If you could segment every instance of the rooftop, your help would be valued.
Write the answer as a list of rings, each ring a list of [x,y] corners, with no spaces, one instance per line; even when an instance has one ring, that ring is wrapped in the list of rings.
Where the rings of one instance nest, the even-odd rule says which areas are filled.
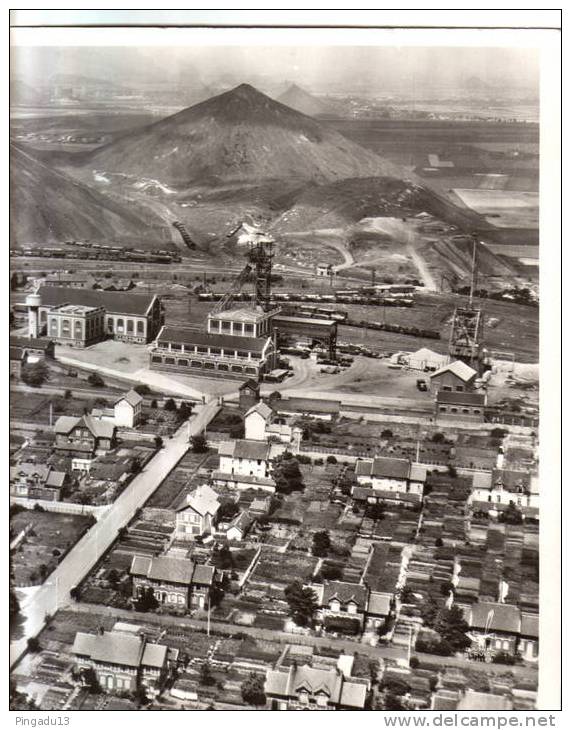
[[[219,334],[212,334],[183,327],[168,326],[164,325],[157,337],[157,343],[162,342],[172,342],[192,346],[210,346],[232,351],[236,350],[245,351],[249,351],[261,354],[268,341],[267,338],[259,338],[238,336]]]
[[[245,417],[247,417],[252,414],[256,413],[262,416],[266,421],[272,416],[274,412],[272,408],[268,404],[263,401],[259,401],[258,403],[253,406],[246,412]]]
[[[513,709],[513,703],[508,697],[501,695],[495,695],[468,689],[459,701],[456,709],[467,711],[508,711]]]
[[[467,622],[471,628],[511,633],[516,634],[520,632],[521,620],[521,615],[520,611],[517,607],[512,605],[489,602],[483,602],[471,605],[465,612]]]
[[[310,324],[332,327],[336,325],[337,321],[333,319],[318,318],[310,317],[302,317],[280,315],[275,316],[274,321],[289,323],[300,323],[306,325],[312,325]]]
[[[196,564],[192,561],[187,559],[161,556],[154,557],[134,555],[129,574],[141,577],[145,577],[151,580],[188,586],[193,584],[212,585],[215,569],[211,566]]]
[[[267,314],[260,308],[249,308],[243,307],[238,309],[226,310],[215,313],[211,313],[207,316],[212,320],[237,321],[241,322],[256,323],[266,318]]]
[[[239,439],[239,440],[223,442],[220,444],[218,452],[220,456],[227,456],[239,459],[264,460],[268,459],[270,451],[270,446],[267,442],[253,440]]]
[[[92,435],[98,438],[112,438],[116,429],[115,425],[109,421],[92,418],[91,416],[86,415],[81,417],[65,416],[60,416],[55,423],[55,430],[56,434],[61,434],[68,435],[75,427],[84,427],[88,429]]]
[[[372,459],[357,461],[355,472],[357,476],[384,478],[389,478],[405,480],[412,478],[422,481],[426,480],[426,471],[421,468],[414,468],[414,475],[411,473],[414,465],[408,459],[404,459],[389,457],[375,457]]]
[[[467,405],[484,407],[486,404],[486,397],[485,393],[469,392],[456,392],[439,390],[437,394],[436,401],[438,404]]]
[[[218,495],[209,485],[202,485],[189,494],[184,496],[175,508],[176,512],[189,508],[201,515],[209,514],[214,515],[220,506]]]
[[[152,294],[125,292],[109,292],[100,290],[82,289],[75,289],[70,287],[42,286],[39,291],[42,301],[42,306],[54,307],[64,304],[75,304],[96,307],[104,307],[108,313],[142,316],[146,314],[157,297]]]
[[[451,373],[466,383],[467,383],[477,376],[477,371],[462,361],[457,360],[441,368],[432,374],[431,379],[447,373]]]
[[[283,411],[291,411],[305,413],[313,413],[338,414],[340,410],[340,402],[331,400],[295,397],[274,400],[270,403],[278,412]]]
[[[14,335],[10,335],[9,342],[11,346],[21,347],[25,349],[32,349],[45,350],[50,348],[52,344],[52,340],[43,337],[37,338],[31,338]]]
[[[103,308],[101,307],[84,305],[76,304],[62,304],[64,305],[59,305],[53,308],[51,312],[56,312],[60,314],[67,315],[84,316],[91,313],[96,312]]]
[[[124,400],[128,403],[133,407],[135,407],[143,401],[143,397],[139,393],[133,389],[127,392],[127,393],[116,400],[115,403],[116,404]]]
[[[364,609],[366,605],[368,592],[366,586],[360,584],[356,584],[339,581],[330,581],[323,584],[323,590],[322,605],[327,605],[333,600],[337,599],[341,603],[345,604],[352,601],[357,604],[360,608]]]
[[[95,662],[138,668],[140,665],[157,668],[162,668],[165,664],[167,653],[167,647],[163,645],[146,643],[145,639],[141,636],[128,634],[117,631],[107,631],[102,634],[95,635],[79,632],[76,635],[72,650],[73,654],[90,657]]]

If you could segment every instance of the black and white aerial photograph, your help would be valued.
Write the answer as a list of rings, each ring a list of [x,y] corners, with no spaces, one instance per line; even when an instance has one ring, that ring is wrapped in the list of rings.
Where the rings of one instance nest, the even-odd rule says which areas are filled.
[[[211,11],[203,24],[183,14],[182,23],[130,24],[134,11],[13,11],[9,71],[9,356],[9,495],[9,705],[16,727],[42,717],[63,725],[79,711],[380,711],[401,719],[426,716],[426,728],[465,713],[556,727],[551,710],[560,710],[560,498],[557,409],[557,395],[559,332],[545,329],[544,298],[557,303],[558,282],[544,278],[543,259],[560,257],[559,213],[544,205],[544,182],[559,199],[557,86],[559,27],[476,30],[356,28],[224,27],[224,11]]]

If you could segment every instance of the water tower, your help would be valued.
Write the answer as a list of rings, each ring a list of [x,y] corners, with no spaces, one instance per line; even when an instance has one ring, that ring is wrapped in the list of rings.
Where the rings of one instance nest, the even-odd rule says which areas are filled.
[[[28,336],[32,339],[37,338],[39,334],[39,308],[41,305],[41,296],[36,292],[29,294],[26,298],[26,304],[28,308]]]

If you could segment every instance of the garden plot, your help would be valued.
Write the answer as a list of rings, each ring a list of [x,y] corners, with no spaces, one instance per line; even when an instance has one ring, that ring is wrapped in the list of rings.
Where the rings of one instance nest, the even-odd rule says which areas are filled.
[[[28,527],[27,535],[20,546],[11,556],[12,571],[15,585],[20,587],[41,584],[60,562],[68,551],[94,523],[93,516],[71,515],[35,510],[26,510],[13,507],[10,522],[10,534],[15,536]]]
[[[318,559],[314,557],[287,551],[285,554],[263,552],[249,580],[251,586],[285,586],[296,580],[304,582],[310,580],[314,574]]]
[[[204,482],[204,476],[198,472],[205,468],[217,469],[218,457],[213,451],[206,454],[199,454],[189,451],[163,482],[152,496],[146,506],[152,508],[171,509],[178,501],[182,495],[190,491]]]

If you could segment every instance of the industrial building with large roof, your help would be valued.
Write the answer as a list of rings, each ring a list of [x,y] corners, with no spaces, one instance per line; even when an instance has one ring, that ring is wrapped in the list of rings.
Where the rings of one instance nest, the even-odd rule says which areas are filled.
[[[146,344],[154,339],[164,322],[164,314],[159,297],[153,294],[125,292],[109,292],[100,290],[80,289],[70,287],[42,286],[38,292],[40,298],[39,311],[39,330],[47,329],[51,337],[48,327],[53,325],[48,322],[50,312],[61,311],[62,307],[69,305],[92,308],[103,311],[103,335],[118,340],[139,344]],[[56,336],[51,339],[61,340],[61,336],[65,331],[64,316]]]

